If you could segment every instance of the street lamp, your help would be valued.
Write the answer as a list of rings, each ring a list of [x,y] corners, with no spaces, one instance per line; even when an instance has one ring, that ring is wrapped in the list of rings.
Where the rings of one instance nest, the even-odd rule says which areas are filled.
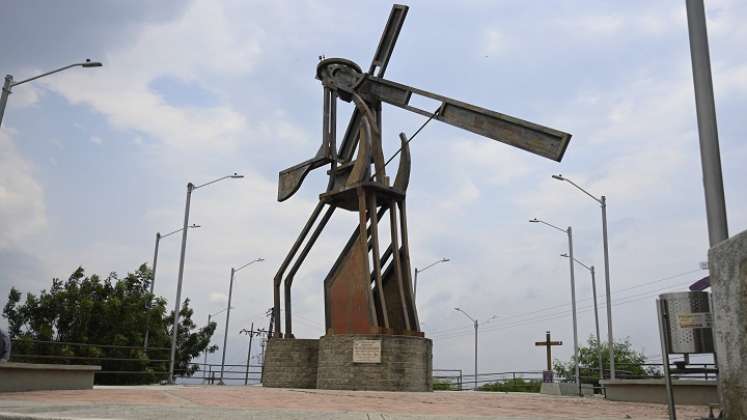
[[[610,274],[609,265],[608,240],[607,228],[606,199],[604,195],[598,198],[582,188],[571,180],[559,174],[557,175],[551,175],[554,179],[567,182],[575,187],[600,204],[602,215],[603,249],[604,253],[605,284],[606,288],[606,303],[608,330],[608,341],[610,365],[610,379],[615,380],[615,362],[612,320]]]
[[[81,67],[85,68],[100,67],[103,65],[99,62],[92,62],[89,58],[84,62],[71,64],[33,77],[20,81],[14,83],[13,76],[9,74],[5,76],[5,78],[0,97],[0,126],[1,126],[5,109],[9,95],[12,93],[12,88],[19,85],[59,72],[75,67]]]
[[[474,391],[478,391],[478,335],[479,321],[472,317],[459,307],[455,307],[454,310],[462,313],[472,321],[474,328],[475,332],[474,355]],[[493,315],[483,323],[487,323],[497,318],[497,315]]]
[[[235,174],[221,177],[212,181],[196,186],[190,182],[187,185],[187,189],[184,219],[182,234],[181,249],[178,275],[176,299],[174,305],[174,322],[172,330],[172,335],[170,357],[169,378],[169,383],[173,384],[175,382],[174,377],[174,371],[176,347],[180,312],[180,304],[185,258],[186,245],[189,220],[189,212],[192,192],[198,189],[226,179],[238,179],[243,178],[243,175]]]
[[[566,229],[564,229],[539,219],[535,218],[528,222],[535,223],[541,223],[556,230],[563,232],[567,234],[570,259],[569,261],[570,273],[571,296],[572,302],[572,317],[573,323],[574,345],[575,371],[575,378],[578,388],[578,395],[583,396],[581,387],[579,361],[578,346],[577,312],[576,307],[575,284],[573,257],[572,228],[570,226]]]
[[[595,266],[588,266],[582,262],[575,258],[574,259],[575,262],[590,271],[592,286],[595,322],[597,345],[601,346],[600,335],[599,322],[599,318],[597,300],[597,295],[595,281]],[[604,378],[604,372],[602,355],[601,350],[598,354],[598,359],[600,375],[600,380]],[[569,258],[569,256],[566,252],[560,255],[563,257]]]
[[[208,353],[209,343],[205,350],[203,368],[203,380],[204,382],[207,378],[205,374],[206,374],[206,370]],[[208,314],[208,326],[210,325],[212,317],[221,313],[229,309],[226,307],[219,311],[214,313]]]
[[[230,274],[230,278],[228,300],[228,309],[226,312],[226,320],[225,325],[224,340],[222,352],[221,369],[220,380],[220,384],[223,384],[224,367],[225,361],[227,342],[229,325],[231,304],[232,296],[232,292],[234,277],[235,273],[243,269],[256,262],[261,262],[265,260],[262,258],[258,258],[247,263],[236,269],[231,267]]]
[[[151,297],[149,300],[148,305],[146,309],[150,309],[151,302],[154,291],[154,287],[156,278],[156,272],[159,247],[160,240],[167,237],[179,232],[185,228],[181,228],[163,235],[158,232],[156,233],[156,237],[153,261],[152,268],[152,274],[150,286],[150,293]],[[146,330],[144,340],[144,351],[148,352],[147,351],[148,344],[149,340],[149,329],[150,323],[146,321]],[[194,224],[188,227],[191,228],[198,228],[202,226]]]
[[[450,259],[446,257],[444,257],[434,262],[422,269],[415,268],[414,282],[413,301],[417,300],[416,299],[417,285],[418,274],[423,272],[432,267],[440,263],[445,263],[450,261]]]

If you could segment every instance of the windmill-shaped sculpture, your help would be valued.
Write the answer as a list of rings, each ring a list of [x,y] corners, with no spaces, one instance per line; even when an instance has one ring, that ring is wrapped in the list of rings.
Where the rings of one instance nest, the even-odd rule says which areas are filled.
[[[402,5],[394,5],[370,67],[365,73],[355,62],[341,58],[321,59],[316,70],[316,78],[322,82],[324,100],[322,144],[315,156],[309,160],[280,172],[278,200],[283,201],[294,195],[310,170],[328,166],[329,184],[274,278],[274,337],[292,338],[291,289],[294,276],[332,215],[337,209],[358,212],[358,225],[324,281],[326,335],[397,335],[422,336],[412,292],[405,198],[409,180],[411,162],[407,136],[400,134],[399,167],[393,180],[387,175],[381,136],[382,103],[392,105],[472,132],[557,161],[561,159],[572,135],[533,123],[498,113],[383,78],[408,9]],[[355,107],[343,137],[337,144],[337,100],[352,102]],[[409,104],[414,95],[441,102],[437,110],[424,110]],[[284,293],[285,329],[281,329],[281,285]],[[378,223],[388,212],[389,232],[382,232]]]

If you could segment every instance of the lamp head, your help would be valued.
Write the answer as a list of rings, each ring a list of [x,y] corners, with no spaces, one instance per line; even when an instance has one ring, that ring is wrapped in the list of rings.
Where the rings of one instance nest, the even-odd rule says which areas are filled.
[[[557,180],[563,181],[567,180],[561,175],[563,174],[558,174],[556,175],[552,175],[552,179],[553,178]]]
[[[87,68],[98,67],[102,67],[102,63],[98,62],[94,62],[89,59],[86,59],[84,63],[81,64],[82,67]]]
[[[236,179],[240,179],[245,177],[244,176],[239,174],[235,172],[232,174],[234,175],[230,175],[230,178]]]
[[[534,223],[538,223],[539,221],[536,217],[530,220],[529,221],[529,222]]]
[[[441,262],[449,262],[450,260],[451,259],[447,257],[443,257],[441,260]]]
[[[458,311],[462,310],[458,307],[455,307],[454,310]]]
[[[192,225],[188,227],[190,228],[200,228],[201,226],[202,225],[192,224]]]
[[[260,258],[262,257],[258,258],[254,261],[260,262],[264,261],[264,258]]]
[[[559,255],[562,257],[566,257],[566,258],[570,256],[566,253],[563,253]]]

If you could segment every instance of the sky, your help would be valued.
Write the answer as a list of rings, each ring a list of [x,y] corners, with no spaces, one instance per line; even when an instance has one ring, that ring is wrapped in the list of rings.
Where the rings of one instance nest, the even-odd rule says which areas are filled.
[[[0,7],[0,71],[21,79],[87,58],[103,62],[103,68],[73,69],[14,88],[0,130],[0,305],[11,287],[34,294],[83,265],[89,274],[127,273],[152,260],[155,232],[167,233],[182,226],[186,183],[200,184],[237,171],[246,178],[220,182],[193,193],[190,220],[203,227],[189,231],[183,295],[191,299],[199,325],[226,306],[230,269],[260,257],[265,259],[238,272],[234,287],[227,362],[242,363],[248,342],[239,329],[266,325],[265,311],[272,305],[272,278],[326,186],[323,169],[311,174],[290,201],[276,202],[278,172],[313,156],[321,141],[322,88],[314,76],[319,56],[348,58],[367,68],[392,5],[386,2],[298,1],[52,2],[4,1]],[[607,334],[600,209],[592,199],[550,175],[560,173],[608,201],[613,326],[616,339],[627,339],[654,361],[660,355],[654,302],[659,293],[679,290],[708,274],[699,265],[707,259],[708,243],[684,1],[573,1],[543,2],[475,1],[413,1],[387,71],[386,78],[574,134],[561,164],[434,121],[411,143],[413,169],[408,195],[410,250],[414,267],[422,268],[444,256],[451,259],[419,275],[418,309],[426,336],[434,339],[433,368],[473,370],[473,323],[453,309],[458,306],[482,322],[479,336],[480,372],[543,369],[545,349],[533,346],[549,329],[564,345],[553,349],[556,358],[567,359],[572,352],[569,270],[566,236],[528,220],[537,217],[562,227],[573,226],[575,258],[596,267],[602,337]],[[747,228],[745,109],[747,102],[747,2],[714,0],[706,6],[729,228],[732,235]],[[356,223],[353,213],[337,212],[293,282],[295,336],[313,339],[324,334],[323,280]],[[180,239],[175,235],[161,241],[155,292],[174,304]],[[385,105],[383,121],[385,156],[396,151],[399,131],[411,135],[424,121],[424,117]],[[595,333],[590,277],[583,267],[576,266],[580,339]],[[220,314],[214,343],[222,343],[225,320]],[[351,109],[346,103],[338,108],[341,128]]]

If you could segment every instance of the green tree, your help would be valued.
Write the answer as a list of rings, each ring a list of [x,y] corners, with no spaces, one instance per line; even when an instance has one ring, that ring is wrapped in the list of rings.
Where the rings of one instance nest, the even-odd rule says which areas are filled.
[[[96,384],[124,384],[151,383],[167,379],[170,339],[173,323],[173,314],[167,315],[165,298],[152,296],[148,291],[153,273],[144,263],[134,272],[120,279],[115,272],[102,279],[97,275],[86,276],[82,266],[75,270],[65,282],[55,277],[49,290],[42,290],[38,297],[30,292],[26,294],[25,302],[21,303],[21,293],[12,287],[2,314],[8,321],[10,334],[15,339],[12,360],[39,363],[96,364],[102,366],[102,373],[96,375]],[[203,351],[214,352],[218,346],[210,346],[210,339],[215,330],[215,322],[199,329],[192,320],[193,311],[187,298],[180,311],[175,371],[190,376],[199,369],[189,362]],[[149,328],[149,347],[147,353],[143,347],[146,326]]]
[[[654,368],[645,366],[646,358],[643,353],[635,350],[627,337],[625,341],[614,343],[614,348],[616,371],[616,378],[636,378],[658,376],[658,371]],[[609,375],[609,354],[607,342],[599,343],[595,336],[590,336],[587,341],[587,345],[579,347],[579,365],[581,373],[581,382],[599,385],[599,355],[601,354],[605,375]],[[569,362],[563,362],[557,359],[554,362],[554,370],[557,376],[567,381],[575,381],[575,373],[576,359],[574,355]]]

